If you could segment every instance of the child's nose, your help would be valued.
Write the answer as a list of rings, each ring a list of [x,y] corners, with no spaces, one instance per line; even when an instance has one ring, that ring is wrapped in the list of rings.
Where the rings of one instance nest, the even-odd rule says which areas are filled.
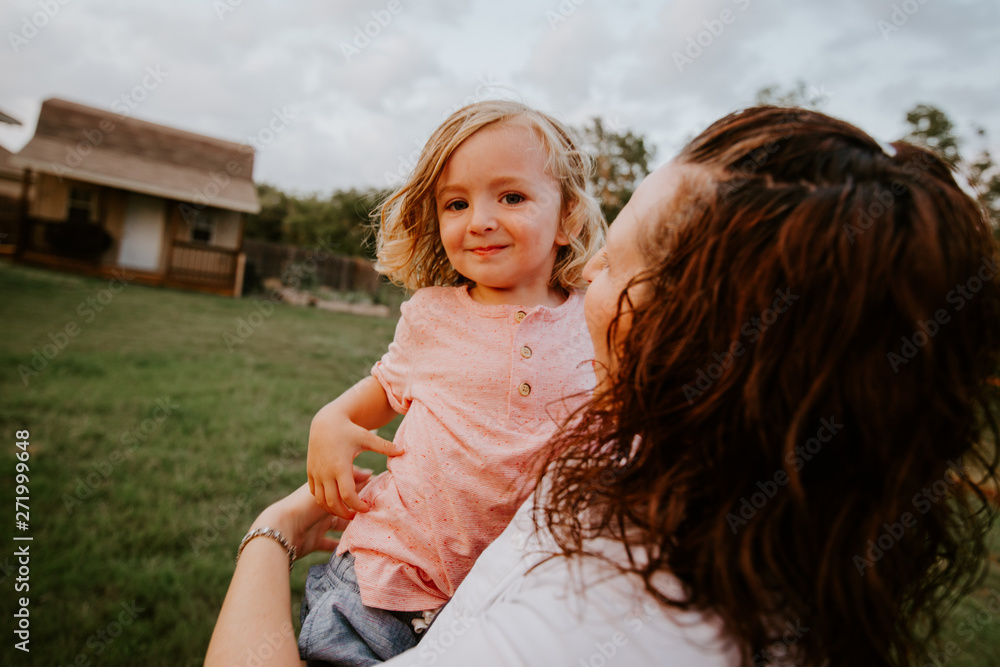
[[[470,221],[469,230],[475,233],[483,233],[495,230],[498,225],[494,212],[488,207],[480,206],[474,208]]]

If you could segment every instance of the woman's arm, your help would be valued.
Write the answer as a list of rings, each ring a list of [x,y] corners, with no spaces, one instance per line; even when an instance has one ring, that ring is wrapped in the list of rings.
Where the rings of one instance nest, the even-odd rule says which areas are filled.
[[[248,541],[241,555],[210,641],[205,662],[207,666],[257,665],[282,666],[300,665],[297,642],[291,621],[291,604],[288,555],[284,547],[273,538],[262,536]],[[348,521],[328,514],[316,503],[307,486],[303,485],[290,495],[266,508],[254,522],[250,529],[267,526],[279,531],[297,550],[299,557],[317,550],[332,551],[338,542],[326,536],[328,530],[341,530]],[[370,477],[370,472],[354,469],[355,481],[362,487]]]

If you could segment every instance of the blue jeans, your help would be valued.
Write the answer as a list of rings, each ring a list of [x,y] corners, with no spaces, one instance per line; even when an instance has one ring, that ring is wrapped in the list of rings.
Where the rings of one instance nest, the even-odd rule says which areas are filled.
[[[332,555],[329,563],[310,567],[301,608],[301,632],[299,638],[299,655],[311,665],[329,664],[341,666],[365,667],[383,662],[415,646],[419,638],[410,622],[412,618],[420,617],[422,612],[394,612],[365,606],[362,602],[354,568],[354,557],[348,552],[342,556]]]

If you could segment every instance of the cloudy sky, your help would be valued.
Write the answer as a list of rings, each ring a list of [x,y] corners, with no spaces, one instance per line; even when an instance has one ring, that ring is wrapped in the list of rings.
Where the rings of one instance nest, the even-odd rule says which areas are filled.
[[[0,109],[22,120],[24,127],[0,126],[0,144],[15,152],[30,139],[42,100],[59,97],[212,136],[258,145],[255,179],[300,192],[387,185],[409,166],[423,141],[452,109],[480,98],[514,98],[551,112],[577,126],[598,115],[613,127],[641,132],[658,148],[656,164],[666,161],[685,141],[721,114],[751,103],[758,89],[773,84],[789,89],[799,80],[826,99],[823,110],[857,124],[880,140],[897,139],[904,131],[904,112],[918,102],[938,105],[950,115],[960,133],[972,138],[974,125],[985,126],[994,155],[1000,152],[1000,3],[995,0],[821,0],[777,2],[764,0],[510,0],[506,1],[404,0],[281,2],[274,0],[174,0],[167,2],[112,0],[5,0],[0,15],[5,42],[0,48]]]

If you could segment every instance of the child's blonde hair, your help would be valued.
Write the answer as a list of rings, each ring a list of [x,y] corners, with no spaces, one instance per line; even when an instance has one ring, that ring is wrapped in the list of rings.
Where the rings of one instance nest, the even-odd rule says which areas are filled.
[[[377,259],[376,268],[393,282],[413,292],[422,287],[468,284],[469,280],[459,274],[450,263],[440,238],[434,193],[434,186],[450,156],[462,142],[486,126],[515,119],[524,122],[534,130],[549,155],[547,170],[558,183],[562,201],[560,226],[570,239],[570,243],[559,248],[550,283],[568,292],[583,286],[582,269],[603,244],[606,225],[597,202],[587,191],[587,178],[593,166],[593,159],[578,148],[569,129],[562,123],[546,114],[516,102],[497,100],[474,103],[456,111],[434,132],[423,149],[417,164],[405,183],[389,196],[382,205],[376,240]]]

